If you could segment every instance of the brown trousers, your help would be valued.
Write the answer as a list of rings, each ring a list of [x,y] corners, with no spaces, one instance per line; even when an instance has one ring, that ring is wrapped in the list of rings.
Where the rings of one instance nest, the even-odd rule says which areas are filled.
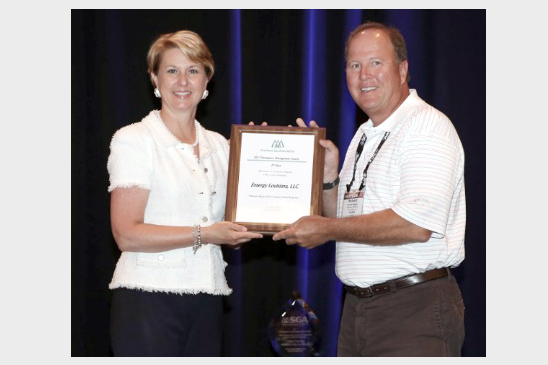
[[[360,298],[347,293],[344,305],[338,341],[338,356],[429,356],[438,357],[461,356],[461,350],[464,339],[464,306],[462,296],[455,278],[451,275],[422,283],[400,290],[367,298]]]

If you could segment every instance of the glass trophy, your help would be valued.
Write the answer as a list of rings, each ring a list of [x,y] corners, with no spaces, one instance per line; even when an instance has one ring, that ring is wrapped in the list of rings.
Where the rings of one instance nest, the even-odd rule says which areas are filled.
[[[278,355],[283,356],[317,356],[319,351],[320,337],[319,320],[306,302],[302,299],[297,291],[293,291],[291,299],[275,314],[270,323],[268,330],[269,336],[272,346]]]

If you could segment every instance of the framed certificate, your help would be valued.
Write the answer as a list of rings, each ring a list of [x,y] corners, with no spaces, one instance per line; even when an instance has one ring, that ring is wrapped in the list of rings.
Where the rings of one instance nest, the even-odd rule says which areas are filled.
[[[231,133],[228,180],[225,214],[225,220],[244,225],[251,231],[271,234],[283,230],[302,216],[321,214],[323,179],[324,149],[319,143],[319,139],[325,139],[325,128],[313,128],[237,125],[232,125]]]

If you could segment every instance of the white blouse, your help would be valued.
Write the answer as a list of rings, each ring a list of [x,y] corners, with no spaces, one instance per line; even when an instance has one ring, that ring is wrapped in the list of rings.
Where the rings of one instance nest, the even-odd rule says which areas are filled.
[[[139,187],[150,191],[144,215],[144,223],[172,226],[208,226],[224,219],[226,188],[228,169],[229,143],[222,135],[205,129],[197,121],[200,156],[199,162],[190,144],[180,143],[153,111],[141,121],[124,127],[117,131],[112,138],[107,166],[110,179],[109,193],[116,188]],[[192,247],[181,248],[157,253],[122,252],[108,288],[125,288],[176,293],[207,293],[217,295],[228,295],[233,291],[228,287],[224,273],[225,264],[220,246],[213,244],[205,244],[194,253]]]

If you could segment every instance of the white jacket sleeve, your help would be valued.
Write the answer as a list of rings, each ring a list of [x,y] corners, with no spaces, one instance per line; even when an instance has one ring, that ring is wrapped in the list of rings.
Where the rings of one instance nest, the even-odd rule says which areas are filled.
[[[111,141],[110,148],[110,154],[108,158],[107,167],[109,174],[110,184],[107,190],[110,192],[118,187],[138,187],[151,190],[151,178],[153,170],[152,148],[148,131],[143,125],[133,124],[122,128],[115,133]]]

